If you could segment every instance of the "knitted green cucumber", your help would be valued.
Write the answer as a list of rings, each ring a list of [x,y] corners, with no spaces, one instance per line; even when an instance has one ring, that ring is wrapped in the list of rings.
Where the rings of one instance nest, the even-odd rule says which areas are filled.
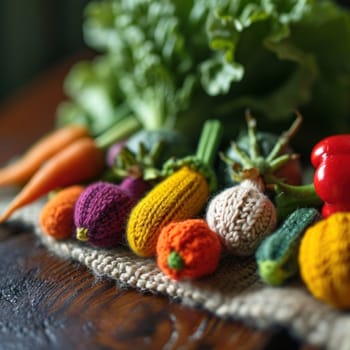
[[[318,210],[314,208],[300,208],[292,212],[277,230],[263,240],[259,246],[255,255],[258,267],[258,272],[262,280],[267,284],[276,286],[281,285],[288,279],[294,276],[298,273],[298,263],[297,259],[300,240],[307,227],[320,218]]]

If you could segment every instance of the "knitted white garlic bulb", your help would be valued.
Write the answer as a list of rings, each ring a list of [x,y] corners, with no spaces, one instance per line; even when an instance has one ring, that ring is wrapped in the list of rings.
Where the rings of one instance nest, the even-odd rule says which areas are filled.
[[[263,186],[261,182],[249,180],[243,180],[240,184],[224,190],[212,198],[206,211],[206,220],[210,228],[220,236],[221,240],[227,251],[233,254],[241,256],[246,256],[254,254],[257,247],[263,238],[273,231],[276,226],[277,218],[276,209],[272,202],[263,192]]]

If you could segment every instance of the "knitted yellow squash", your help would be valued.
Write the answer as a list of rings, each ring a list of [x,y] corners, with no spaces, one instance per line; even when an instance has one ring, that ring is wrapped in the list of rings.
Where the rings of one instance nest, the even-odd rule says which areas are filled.
[[[334,214],[310,227],[306,232],[301,242],[299,253],[299,263],[301,276],[307,287],[314,297],[329,304],[341,309],[346,309],[350,308],[350,213],[340,212]]]

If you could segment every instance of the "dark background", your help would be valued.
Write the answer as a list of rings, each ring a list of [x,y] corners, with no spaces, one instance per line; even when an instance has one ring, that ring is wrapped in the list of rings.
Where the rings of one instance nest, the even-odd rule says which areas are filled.
[[[62,58],[74,53],[84,47],[82,36],[82,23],[83,9],[89,0],[0,0],[0,102],[8,95],[12,93],[21,86],[35,77],[38,73]]]
[[[0,0],[0,101],[24,84],[31,80],[40,72],[60,59],[85,47],[82,36],[82,25],[83,9],[90,0]],[[338,2],[349,7],[350,0],[339,0]]]

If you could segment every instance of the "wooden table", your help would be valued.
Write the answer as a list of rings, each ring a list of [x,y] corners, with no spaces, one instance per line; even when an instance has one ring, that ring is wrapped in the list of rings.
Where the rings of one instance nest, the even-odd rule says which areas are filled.
[[[46,349],[209,349],[243,349],[247,350],[294,349],[310,350],[315,348],[298,342],[283,329],[263,331],[253,329],[234,321],[224,321],[204,311],[191,309],[170,301],[166,297],[141,294],[135,291],[119,289],[112,281],[105,279],[97,279],[85,268],[69,261],[64,261],[50,254],[39,243],[29,229],[22,225],[8,223],[0,226],[0,341],[1,349]],[[0,164],[23,151],[38,138],[53,127],[56,106],[64,97],[62,90],[63,79],[72,63],[81,56],[64,60],[4,102],[0,108]]]

